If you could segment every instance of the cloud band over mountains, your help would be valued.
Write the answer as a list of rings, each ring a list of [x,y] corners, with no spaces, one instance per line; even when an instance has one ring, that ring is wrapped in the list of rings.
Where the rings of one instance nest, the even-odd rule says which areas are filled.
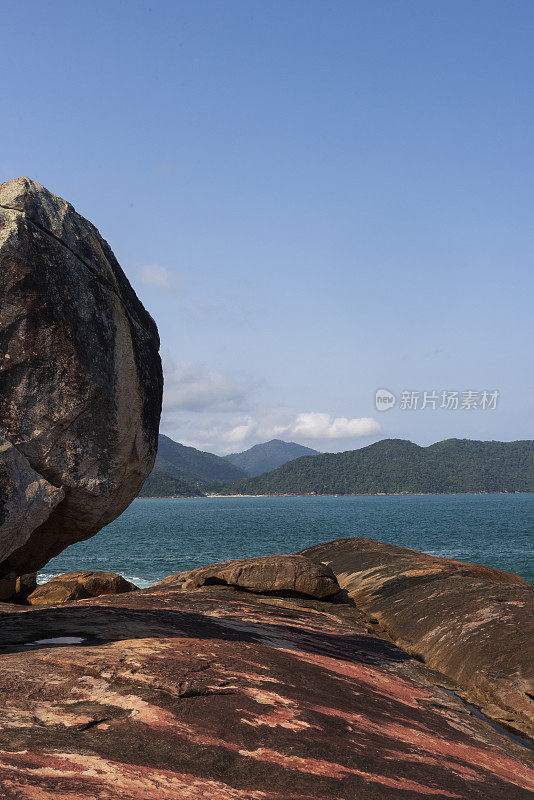
[[[285,408],[259,408],[249,399],[253,387],[243,388],[225,376],[188,362],[175,363],[166,357],[164,407],[161,429],[181,442],[200,448],[223,452],[229,452],[241,445],[245,446],[274,438],[294,439],[302,443],[322,443],[346,441],[350,443],[359,438],[379,435],[382,431],[379,422],[370,417],[336,417],[326,412],[310,411],[298,412]]]

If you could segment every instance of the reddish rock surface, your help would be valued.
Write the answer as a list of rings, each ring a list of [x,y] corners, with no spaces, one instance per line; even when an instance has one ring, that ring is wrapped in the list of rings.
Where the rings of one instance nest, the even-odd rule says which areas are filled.
[[[48,605],[86,598],[109,594],[118,594],[133,591],[137,589],[135,585],[116,573],[101,571],[75,571],[60,575],[37,587],[27,598],[27,602],[31,605]]]
[[[321,599],[338,593],[340,587],[331,569],[318,561],[313,561],[300,555],[275,555],[262,557],[229,561],[187,571],[168,577],[154,586],[164,586],[179,585],[185,589],[196,588],[204,585],[223,584],[261,593],[284,592],[309,596]]]
[[[213,586],[184,591],[163,586],[150,590],[80,601],[53,608],[7,607],[0,624],[0,783],[4,797],[20,800],[201,800],[423,800],[431,797],[473,800],[528,800],[534,790],[531,754],[467,712],[464,706],[433,686],[425,677],[427,670],[394,645],[365,631],[353,607],[320,601],[269,597]],[[40,640],[67,636],[84,638],[82,644],[60,647]]]
[[[534,587],[515,574],[488,567],[430,555],[365,538],[352,538],[321,544],[303,551],[304,555],[326,562],[331,566],[341,586],[370,620],[376,623],[400,646],[466,689],[471,699],[484,706],[487,713],[534,735]]]

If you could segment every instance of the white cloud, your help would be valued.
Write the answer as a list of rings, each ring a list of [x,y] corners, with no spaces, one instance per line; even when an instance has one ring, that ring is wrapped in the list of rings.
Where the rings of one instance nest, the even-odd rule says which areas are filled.
[[[380,432],[381,426],[377,421],[369,417],[353,418],[340,417],[332,418],[328,413],[313,412],[299,413],[292,427],[292,433],[297,436],[301,436],[308,439],[340,439],[373,435]]]
[[[241,448],[242,443],[247,442],[256,429],[256,422],[249,417],[239,422],[237,418],[222,423],[215,416],[202,415],[203,419],[200,424],[189,416],[183,414],[179,416],[173,414],[164,416],[161,429],[183,444],[203,450],[228,453]]]
[[[144,284],[156,287],[162,289],[171,290],[173,289],[173,285],[169,271],[164,267],[158,264],[149,264],[151,265],[146,265],[141,268],[141,280]]]
[[[229,414],[209,413],[194,415],[181,412],[166,415],[162,426],[170,435],[183,443],[213,452],[228,453],[245,449],[253,444],[279,438],[313,446],[319,449],[330,450],[329,442],[336,440],[350,449],[361,438],[379,435],[382,429],[379,423],[371,418],[334,418],[327,413],[315,412],[305,412],[297,414],[286,409],[274,409],[258,415]]]
[[[161,428],[175,440],[209,451],[226,453],[245,449],[253,444],[279,438],[309,445],[318,449],[329,450],[332,446],[330,442],[337,441],[337,447],[344,446],[349,450],[358,438],[378,436],[382,430],[379,422],[369,417],[335,417],[325,412],[297,412],[285,407],[264,408],[260,410],[253,401],[254,384],[242,385],[225,375],[191,362],[174,362],[168,350],[163,353],[165,383]]]
[[[182,410],[195,412],[210,411],[235,411],[243,408],[246,397],[246,391],[224,375],[203,369],[201,366],[188,362],[175,363],[167,357],[164,366],[165,379],[163,407],[165,412]]]
[[[226,443],[241,443],[249,439],[257,427],[255,421],[249,418],[246,422],[239,424],[222,434],[221,439]]]

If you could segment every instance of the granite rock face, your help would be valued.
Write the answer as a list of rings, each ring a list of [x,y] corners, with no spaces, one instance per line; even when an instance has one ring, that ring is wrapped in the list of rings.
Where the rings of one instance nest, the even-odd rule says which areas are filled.
[[[8,441],[0,435],[0,563],[10,555],[20,542],[26,542],[34,530],[46,520],[60,501],[65,497],[62,489],[54,486],[32,469],[27,459]],[[14,574],[10,578],[17,578]]]
[[[197,588],[204,585],[223,584],[250,591],[264,593],[290,593],[309,596],[319,599],[332,596],[339,592],[340,587],[331,569],[323,564],[298,555],[278,555],[230,561],[199,568],[168,577],[154,586],[168,586],[177,585],[185,589]]]
[[[116,573],[100,571],[75,571],[58,576],[35,588],[27,597],[27,602],[31,605],[50,605],[79,599],[111,594],[118,594],[133,591],[139,588]]]
[[[303,555],[328,563],[353,602],[398,645],[454,681],[468,693],[467,698],[485,707],[489,715],[534,734],[534,587],[515,574],[488,567],[430,555],[365,538],[353,538],[326,543],[304,550]]]
[[[532,754],[469,713],[463,704],[433,686],[425,676],[425,668],[393,644],[368,633],[353,607],[310,599],[272,597],[210,585],[186,591],[166,587],[79,601],[54,608],[35,608],[0,614],[0,795],[22,800],[278,800],[528,800],[534,789]]]
[[[0,262],[3,268],[0,289],[0,437],[0,578],[35,571],[74,541],[89,538],[123,511],[139,491],[154,462],[161,405],[162,381],[158,335],[155,323],[139,301],[109,247],[93,225],[77,213],[71,205],[31,179],[23,178],[0,184]]]

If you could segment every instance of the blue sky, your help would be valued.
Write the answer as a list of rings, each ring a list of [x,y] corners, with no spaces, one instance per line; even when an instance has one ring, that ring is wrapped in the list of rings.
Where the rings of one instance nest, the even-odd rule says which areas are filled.
[[[277,435],[324,450],[352,449],[389,435],[425,444],[452,436],[506,440],[531,437],[534,406],[533,347],[533,257],[534,3],[528,2],[381,0],[344,2],[307,0],[159,2],[38,2],[2,3],[3,63],[0,180],[29,175],[64,197],[100,228],[159,327],[166,374],[166,396],[162,430],[178,440],[224,454]],[[401,409],[401,392],[422,392],[499,390],[498,409]],[[374,406],[375,389],[385,387],[397,395],[396,408],[380,414]]]

